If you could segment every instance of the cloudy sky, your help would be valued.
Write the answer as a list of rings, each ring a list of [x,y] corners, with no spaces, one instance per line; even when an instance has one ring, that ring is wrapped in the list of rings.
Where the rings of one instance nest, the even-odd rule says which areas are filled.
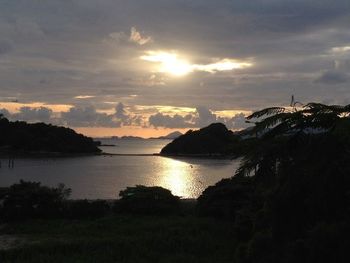
[[[0,0],[0,112],[12,120],[40,121],[68,126],[88,135],[96,136],[109,135],[139,135],[144,137],[165,134],[175,130],[184,130],[202,127],[212,122],[223,122],[231,129],[244,128],[244,116],[250,112],[267,106],[288,105],[292,94],[303,103],[314,101],[333,104],[350,104],[350,0],[218,0],[214,1],[204,0],[147,0],[140,1],[98,0]]]

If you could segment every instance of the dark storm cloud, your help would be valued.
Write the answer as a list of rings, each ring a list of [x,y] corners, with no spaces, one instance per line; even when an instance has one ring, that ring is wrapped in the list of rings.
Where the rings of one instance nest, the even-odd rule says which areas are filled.
[[[197,107],[196,110],[197,116],[194,121],[197,127],[203,127],[208,125],[211,123],[217,122],[217,116],[211,112],[212,111],[206,108],[207,107],[199,106],[201,107]]]
[[[17,120],[35,122],[50,122],[53,120],[51,119],[53,113],[51,109],[44,107],[35,108],[25,107],[20,107],[19,112],[11,114],[10,112],[5,109],[0,109],[0,114],[2,114],[7,118],[8,118],[12,120]]]
[[[71,108],[68,112],[61,112],[61,121],[65,123],[66,125],[74,127],[120,127],[122,123],[113,121],[113,116],[105,113],[101,113],[97,112],[93,106],[88,106],[90,107],[85,107],[81,108],[75,107]]]
[[[57,125],[62,125],[72,127],[94,127],[117,128],[124,126],[145,126],[149,124],[143,122],[143,115],[137,114],[129,114],[124,103],[118,103],[115,107],[115,111],[110,113],[99,112],[94,105],[72,107],[67,111],[52,112],[54,111],[47,107],[42,106],[37,108],[25,106],[19,108],[17,112],[12,113],[4,108],[0,108],[0,114],[13,121],[39,122],[51,123]]]
[[[6,40],[0,40],[0,55],[5,54],[11,51],[13,47],[13,45],[10,41]]]
[[[3,108],[4,109],[0,109],[0,114],[5,117],[8,118],[9,118],[11,114],[10,113],[8,110]]]
[[[242,113],[240,113],[235,115],[230,119],[227,119],[226,122],[226,124],[229,128],[234,129],[239,129],[246,128],[252,125],[246,122],[246,116]]]
[[[161,0],[150,1],[82,0],[47,1],[33,0],[2,0],[0,6],[0,102],[2,97],[15,97],[24,102],[40,101],[50,103],[70,104],[76,107],[64,116],[68,125],[106,126],[118,126],[132,122],[142,122],[120,105],[115,116],[97,111],[108,106],[105,102],[122,102],[130,105],[158,105],[195,108],[198,104],[214,110],[243,109],[250,110],[275,104],[287,104],[292,93],[301,101],[332,99],[336,103],[349,99],[348,75],[350,54],[346,47],[350,46],[350,2],[346,0],[292,0],[269,0],[233,1],[229,0],[209,1]],[[151,72],[149,65],[137,59],[148,50],[176,50],[197,64],[208,64],[223,58],[251,59],[253,66],[246,69],[215,73],[197,72],[180,79]],[[195,123],[201,125],[220,118],[210,111],[197,109],[197,113],[190,122],[179,115],[175,117],[161,114],[150,119],[152,126],[184,126]],[[93,95],[89,99],[77,101],[76,96]],[[236,123],[243,122],[236,115]],[[329,84],[334,84],[330,93]]]
[[[328,84],[332,85],[333,84],[340,84],[348,82],[350,79],[349,74],[345,72],[339,71],[335,71],[335,70],[333,71],[327,71],[321,74],[321,76],[316,79],[315,82],[317,83]]]
[[[129,116],[126,111],[125,108],[124,104],[122,103],[118,103],[115,109],[115,117],[123,123],[126,124],[129,122]]]
[[[28,121],[40,121],[47,122],[51,119],[52,115],[52,110],[45,107],[36,108],[22,107],[21,106],[19,113],[15,114],[12,116],[13,118]]]
[[[159,127],[168,128],[200,128],[210,125],[208,124],[219,122],[224,124],[230,129],[242,129],[248,127],[252,125],[246,123],[246,116],[242,113],[235,114],[233,117],[224,117],[218,116],[211,110],[203,106],[201,106],[196,108],[196,112],[182,116],[176,114],[172,116],[165,114],[159,112],[149,117],[149,124],[157,128]]]
[[[158,127],[173,128],[184,128],[195,127],[193,123],[191,121],[193,117],[190,115],[184,117],[177,114],[173,116],[167,115],[168,114],[156,113],[158,114],[151,115],[149,118],[149,124],[157,128]]]

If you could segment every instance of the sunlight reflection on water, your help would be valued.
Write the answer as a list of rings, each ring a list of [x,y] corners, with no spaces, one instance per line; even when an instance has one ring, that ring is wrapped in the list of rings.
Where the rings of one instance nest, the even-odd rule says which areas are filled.
[[[159,185],[163,185],[166,189],[171,189],[172,193],[178,196],[189,196],[193,195],[194,189],[188,189],[193,188],[194,184],[195,177],[190,175],[192,174],[191,168],[192,166],[182,161],[170,159],[165,157],[162,163],[164,174],[159,177]]]
[[[216,183],[223,178],[227,178],[232,176],[238,165],[238,160],[234,160],[179,158],[170,158],[155,156],[91,156],[87,157],[61,158],[31,159],[19,159],[15,160],[15,169],[10,169],[4,165],[0,168],[0,186],[8,186],[21,180],[34,181],[42,182],[43,185],[56,186],[60,183],[64,183],[68,187],[72,188],[72,198],[77,199],[83,198],[92,199],[112,199],[117,198],[119,192],[129,186],[141,185],[152,186],[161,186],[171,190],[173,194],[186,198],[195,198],[199,196],[205,188]],[[149,142],[142,148],[133,141],[134,146],[133,153],[137,149],[143,153],[152,148],[152,153],[164,145],[157,141],[155,142]],[[125,143],[127,147],[126,150],[131,151],[130,143]],[[122,145],[113,150],[118,151],[123,150]],[[7,160],[1,160],[5,164]]]
[[[238,166],[239,162],[238,160],[229,161],[231,160],[200,159],[182,158],[183,159],[162,158],[161,162],[162,168],[155,183],[171,190],[173,194],[183,197],[192,198],[198,197],[209,185],[213,185],[221,179],[231,177],[234,173]]]
[[[0,170],[0,186],[8,186],[19,181],[21,179],[29,181],[36,181],[49,186],[56,186],[60,183],[64,183],[68,187],[72,188],[72,198],[103,199],[112,199],[117,197],[119,192],[129,186],[141,185],[154,186],[161,186],[171,190],[173,194],[186,198],[197,198],[207,186],[214,184],[223,178],[231,177],[238,165],[238,161],[223,160],[193,159],[176,159],[154,156],[120,156],[110,157],[94,156],[92,157],[67,158],[47,159],[19,159],[15,160],[15,169],[10,169],[3,166]]]

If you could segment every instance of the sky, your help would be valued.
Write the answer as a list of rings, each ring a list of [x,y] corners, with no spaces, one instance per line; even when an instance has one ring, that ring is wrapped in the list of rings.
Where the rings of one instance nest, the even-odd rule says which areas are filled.
[[[292,95],[303,104],[311,101],[329,104],[350,104],[350,0],[215,0],[147,0],[129,1],[108,0],[0,0],[0,112],[11,120],[38,121],[66,126],[90,136],[132,135],[146,137],[163,135],[176,130],[183,131],[203,127],[213,122],[223,122],[229,129],[236,130],[247,127],[244,117],[253,111],[272,106],[288,106]]]

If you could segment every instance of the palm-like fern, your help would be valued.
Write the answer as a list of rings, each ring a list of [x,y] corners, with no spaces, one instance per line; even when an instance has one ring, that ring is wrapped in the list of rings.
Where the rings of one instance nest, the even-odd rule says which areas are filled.
[[[309,103],[304,106],[299,108],[294,105],[291,107],[274,107],[268,108],[255,112],[246,118],[249,120],[259,119],[255,122],[255,126],[249,133],[255,134],[259,139],[255,148],[244,156],[240,167],[237,172],[238,174],[245,175],[249,174],[253,171],[257,171],[265,161],[269,160],[276,165],[286,158],[286,144],[293,140],[301,141],[315,133],[328,133],[333,131],[339,126],[344,124],[345,120],[349,125],[350,121],[350,104],[345,106],[335,105],[326,105],[318,103]]]
[[[326,105],[318,103],[309,103],[299,109],[297,108],[274,107],[268,108],[255,112],[246,118],[249,120],[263,118],[262,120],[255,123],[256,124],[254,128],[251,132],[255,134],[262,132],[266,133],[268,135],[278,135],[287,134],[291,132],[304,131],[308,129],[313,129],[328,130],[334,127],[339,119],[344,118],[350,118],[350,104],[345,106],[335,105]],[[266,119],[262,117],[267,116]]]

